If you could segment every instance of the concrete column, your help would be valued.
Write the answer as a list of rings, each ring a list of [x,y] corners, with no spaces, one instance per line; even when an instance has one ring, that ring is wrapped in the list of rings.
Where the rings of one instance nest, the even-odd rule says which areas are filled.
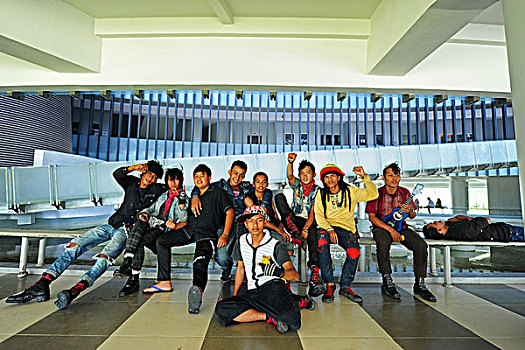
[[[487,182],[489,215],[519,216],[521,213],[521,202],[519,194],[520,191],[518,177],[514,176],[505,176],[499,177],[489,176]]]
[[[519,178],[521,198],[522,217],[525,217],[525,136],[525,71],[523,68],[523,62],[525,62],[525,37],[523,34],[525,31],[525,21],[523,21],[523,13],[525,13],[525,1],[521,0],[503,0],[503,12],[504,16],[507,50],[513,107],[519,172],[520,174]]]
[[[468,210],[469,206],[468,183],[466,177],[450,177],[450,187],[452,202],[452,209],[454,214],[466,214]]]
[[[366,219],[366,215],[365,211],[367,203],[368,202],[359,202],[358,205],[358,218],[360,221]],[[361,188],[365,188],[365,186],[363,182],[359,182],[359,187]]]

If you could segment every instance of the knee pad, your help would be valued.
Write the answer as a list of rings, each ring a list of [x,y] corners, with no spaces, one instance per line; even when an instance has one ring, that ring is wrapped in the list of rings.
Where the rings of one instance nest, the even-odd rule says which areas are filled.
[[[318,242],[318,250],[319,252],[323,251],[326,246],[330,244],[327,232],[327,231],[322,230],[324,231],[320,231]]]
[[[358,258],[360,256],[360,252],[359,249],[355,248],[350,248],[346,249],[346,252],[349,257],[354,260]]]

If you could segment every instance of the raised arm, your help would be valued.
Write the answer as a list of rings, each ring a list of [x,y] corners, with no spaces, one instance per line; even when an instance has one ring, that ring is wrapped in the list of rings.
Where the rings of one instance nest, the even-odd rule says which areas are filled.
[[[356,175],[360,176],[363,181],[365,188],[352,188],[352,189],[356,195],[356,202],[370,201],[378,198],[379,194],[377,188],[370,179],[369,175],[365,173],[364,169],[360,166],[357,166],[352,169]]]
[[[125,189],[129,184],[131,181],[135,181],[137,179],[134,177],[129,177],[128,174],[133,171],[138,171],[141,173],[145,173],[147,170],[147,165],[145,164],[138,164],[127,167],[121,167],[117,169],[113,172],[113,176],[114,178],[121,187]]]
[[[294,185],[297,180],[294,176],[293,173],[293,164],[297,156],[297,154],[295,153],[289,153],[287,159],[288,159],[287,170],[287,178],[290,185]]]

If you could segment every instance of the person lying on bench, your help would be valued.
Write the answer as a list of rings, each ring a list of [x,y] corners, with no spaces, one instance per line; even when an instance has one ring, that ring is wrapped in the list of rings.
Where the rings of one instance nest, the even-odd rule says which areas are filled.
[[[502,242],[525,241],[523,227],[511,225],[506,223],[500,222],[491,223],[489,218],[481,217],[471,217],[462,215],[458,215],[445,221],[438,221],[428,224],[423,227],[423,231],[425,238],[434,239],[439,239],[463,241],[495,241]]]
[[[284,246],[264,229],[265,222],[268,218],[263,207],[259,206],[249,206],[237,220],[239,224],[245,225],[249,233],[243,234],[236,243],[233,254],[234,258],[237,262],[234,291],[232,297],[220,300],[217,304],[215,312],[224,326],[247,322],[265,321],[270,324],[276,325],[279,332],[284,333],[289,329],[298,330],[301,325],[300,308],[314,309],[315,303],[310,297],[292,294],[286,287],[285,280],[297,280],[299,275],[291,261]],[[238,294],[246,277],[248,290],[244,293]]]
[[[123,202],[117,211],[109,218],[107,223],[98,226],[75,238],[67,245],[65,250],[43,274],[37,282],[23,291],[6,299],[6,303],[26,303],[34,299],[40,302],[50,300],[49,284],[57,278],[79,257],[85,252],[102,243],[109,241],[102,251],[94,256],[95,263],[72,288],[61,291],[58,295],[55,304],[59,309],[65,308],[84,290],[92,285],[102,275],[125,248],[127,232],[135,222],[137,213],[154,203],[161,194],[168,189],[163,185],[154,183],[163,176],[163,167],[155,161],[148,161],[147,164],[141,164],[118,168],[112,175],[125,192]],[[134,171],[142,173],[141,178],[128,174]]]

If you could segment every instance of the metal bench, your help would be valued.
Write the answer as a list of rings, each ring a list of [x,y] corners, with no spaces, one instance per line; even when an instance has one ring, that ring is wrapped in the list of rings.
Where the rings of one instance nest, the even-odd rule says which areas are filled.
[[[429,249],[430,263],[430,274],[437,277],[437,271],[436,250],[439,246],[444,248],[444,259],[443,263],[444,271],[444,281],[443,286],[448,287],[452,286],[451,265],[451,246],[478,246],[501,247],[525,247],[525,242],[510,242],[478,241],[473,242],[471,241],[458,241],[425,239],[425,241],[428,245]],[[306,264],[306,254],[299,248],[299,265],[300,281],[305,283],[307,282],[306,271],[307,271]],[[370,237],[362,237],[358,240],[360,245],[376,245],[375,241]],[[399,245],[401,243],[393,242],[393,244]]]
[[[39,246],[38,257],[36,266],[43,266],[44,264],[46,238],[67,238],[69,239],[77,237],[81,235],[87,231],[87,229],[79,230],[56,230],[34,229],[2,229],[0,232],[0,236],[9,237],[21,237],[21,245],[19,263],[19,271],[17,277],[22,278],[27,275],[27,265],[29,242],[29,238],[34,238],[39,239]]]
[[[451,269],[451,246],[478,246],[501,247],[525,247],[525,242],[511,242],[479,241],[460,241],[438,240],[425,239],[428,245],[430,250],[431,269],[431,274],[437,276],[436,269],[436,258],[435,249],[438,247],[444,247],[444,281],[443,285],[449,288],[452,284]]]

